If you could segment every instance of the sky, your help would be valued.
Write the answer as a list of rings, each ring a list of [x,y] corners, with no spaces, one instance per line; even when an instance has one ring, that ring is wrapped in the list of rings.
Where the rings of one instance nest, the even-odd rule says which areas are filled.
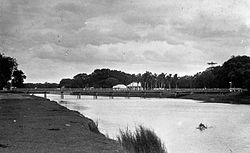
[[[26,82],[58,82],[63,78],[71,78],[79,73],[90,73],[99,68],[107,68],[119,70],[130,73],[143,73],[146,71],[150,71],[154,73],[176,73],[180,76],[186,75],[192,75],[208,68],[207,62],[213,61],[221,65],[233,55],[250,55],[249,43],[250,39],[250,0],[0,0],[0,52],[17,59],[19,69],[23,71],[27,77]]]

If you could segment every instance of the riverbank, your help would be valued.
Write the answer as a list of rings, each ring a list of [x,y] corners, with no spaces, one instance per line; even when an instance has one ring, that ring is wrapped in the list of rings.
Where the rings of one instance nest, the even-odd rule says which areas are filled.
[[[4,93],[0,93],[0,152],[7,153],[18,153],[22,152],[29,153],[80,153],[125,153],[116,141],[107,138],[96,129],[93,121],[83,116],[77,112],[69,110],[53,101],[50,101],[46,99],[22,94]]]
[[[250,95],[246,93],[231,93],[227,94],[194,94],[182,95],[175,98],[184,99],[190,99],[197,100],[209,103],[221,103],[238,104],[250,104]]]

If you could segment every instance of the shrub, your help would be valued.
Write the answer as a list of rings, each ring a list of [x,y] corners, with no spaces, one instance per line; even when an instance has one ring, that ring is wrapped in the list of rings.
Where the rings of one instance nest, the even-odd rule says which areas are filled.
[[[159,137],[155,134],[155,132],[142,126],[139,126],[135,131],[133,134],[128,128],[125,132],[120,130],[120,136],[116,137],[118,138],[118,142],[130,153],[167,153],[166,149],[164,145],[161,141]]]

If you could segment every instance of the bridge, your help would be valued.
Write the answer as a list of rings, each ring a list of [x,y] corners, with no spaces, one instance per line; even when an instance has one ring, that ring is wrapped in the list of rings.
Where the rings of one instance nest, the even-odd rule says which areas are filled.
[[[110,98],[117,97],[140,97],[147,98],[151,97],[160,98],[172,98],[185,95],[192,94],[226,94],[232,92],[242,92],[243,90],[238,88],[230,89],[214,89],[196,88],[174,89],[168,89],[140,90],[117,90],[110,88],[60,88],[17,88],[12,90],[19,92],[30,94],[44,94],[45,99],[46,98],[48,93],[49,94],[60,94],[62,99],[64,99],[64,95],[76,95],[78,99],[81,99],[81,95],[92,95],[95,99],[99,96],[109,96]]]

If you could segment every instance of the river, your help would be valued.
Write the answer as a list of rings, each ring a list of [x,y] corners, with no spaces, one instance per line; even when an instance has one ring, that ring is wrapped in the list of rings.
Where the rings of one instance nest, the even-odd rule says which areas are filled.
[[[64,100],[60,99],[60,95],[55,95],[49,94],[47,97],[72,110],[78,111],[84,115],[98,122],[98,125],[101,132],[115,139],[118,134],[120,129],[124,130],[128,128],[133,130],[135,126],[140,125],[153,129],[156,133],[164,142],[169,153],[245,153],[250,152],[250,105],[237,105],[213,103],[201,103],[200,101],[180,99],[158,98],[149,98],[145,99],[141,98],[134,98],[114,97],[114,99],[109,99],[109,97],[98,97],[98,99],[93,99],[93,96],[84,96],[80,99],[77,99],[76,96],[66,95]],[[196,128],[201,122],[208,126],[208,129],[201,131]]]

